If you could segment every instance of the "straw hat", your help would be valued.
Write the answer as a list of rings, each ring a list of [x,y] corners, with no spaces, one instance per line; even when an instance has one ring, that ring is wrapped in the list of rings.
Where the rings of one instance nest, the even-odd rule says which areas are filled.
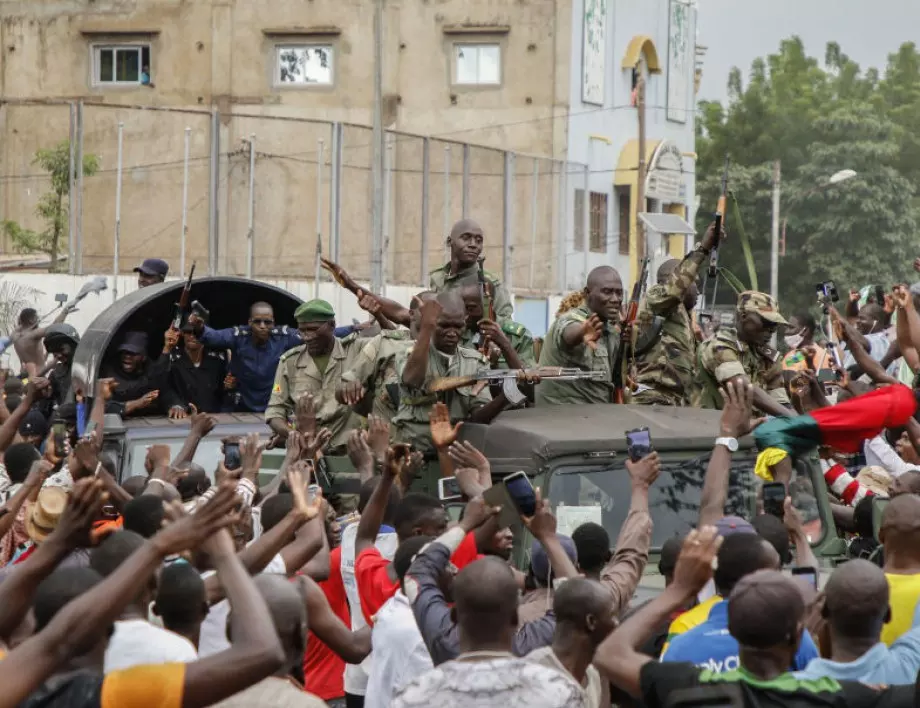
[[[856,480],[875,494],[888,497],[889,489],[892,480],[890,475],[885,468],[878,466],[867,466],[860,471],[856,477]]]
[[[60,487],[46,487],[41,489],[37,499],[31,508],[30,513],[26,519],[26,532],[34,543],[42,543],[54,530],[67,504],[68,496],[66,490]]]

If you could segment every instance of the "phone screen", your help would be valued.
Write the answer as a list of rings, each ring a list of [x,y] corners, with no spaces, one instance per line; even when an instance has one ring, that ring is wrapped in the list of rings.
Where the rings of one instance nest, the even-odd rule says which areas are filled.
[[[647,427],[634,430],[626,431],[627,446],[627,450],[630,460],[636,462],[652,452],[650,433]]]
[[[524,472],[517,472],[505,478],[504,484],[509,495],[512,501],[517,508],[520,514],[527,516],[533,516],[536,510],[536,498],[534,488]]]
[[[462,492],[456,477],[450,476],[450,477],[439,478],[439,496],[442,501],[457,499],[462,497]]]
[[[818,575],[817,570],[813,567],[796,567],[791,570],[793,576],[801,576],[808,580],[812,586],[816,591],[818,588]]]
[[[240,468],[242,463],[239,443],[224,443],[224,465],[227,470],[235,470]]]
[[[781,519],[784,515],[784,503],[786,495],[785,485],[782,483],[768,483],[763,485],[763,503],[765,513],[773,515]]]
[[[54,442],[57,454],[60,455],[64,446],[66,431],[66,425],[63,423],[55,423],[52,428],[54,437]]]

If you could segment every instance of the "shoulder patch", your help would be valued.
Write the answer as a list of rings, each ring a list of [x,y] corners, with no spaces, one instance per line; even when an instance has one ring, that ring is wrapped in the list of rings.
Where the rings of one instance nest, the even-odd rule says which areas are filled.
[[[279,335],[286,336],[289,331],[289,327],[286,325],[281,325],[283,326],[273,328],[272,333],[274,335]]]
[[[471,359],[475,359],[480,360],[484,362],[487,361],[483,355],[477,350],[469,347],[460,346],[457,351],[460,356],[466,358]]]
[[[359,337],[359,332],[355,331],[344,337],[337,338],[340,344],[350,344],[356,341]],[[369,339],[365,337],[364,339]]]

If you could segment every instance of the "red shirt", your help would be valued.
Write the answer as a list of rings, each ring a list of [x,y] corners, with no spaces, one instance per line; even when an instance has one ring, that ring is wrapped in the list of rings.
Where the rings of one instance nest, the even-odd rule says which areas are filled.
[[[316,636],[311,631],[308,635],[307,649],[304,658],[305,690],[325,701],[344,697],[344,676],[345,662]],[[319,583],[334,613],[347,627],[351,627],[349,609],[341,572],[341,547],[330,551],[330,575],[328,579]]]
[[[373,626],[372,618],[395,593],[399,588],[399,580],[391,581],[387,570],[391,562],[382,557],[378,549],[373,546],[364,550],[357,556],[355,564],[355,575],[363,615],[368,625]],[[458,570],[473,562],[479,557],[473,533],[468,533],[453,554],[451,560]]]

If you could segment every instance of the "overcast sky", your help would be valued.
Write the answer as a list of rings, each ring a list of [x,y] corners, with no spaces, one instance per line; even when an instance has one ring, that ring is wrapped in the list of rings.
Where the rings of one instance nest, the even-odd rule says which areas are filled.
[[[842,50],[863,68],[874,66],[883,71],[889,54],[906,41],[920,42],[920,0],[698,0],[699,12],[698,43],[708,47],[703,66],[704,72],[699,95],[700,99],[725,99],[728,73],[733,66],[741,68],[746,78],[753,58],[777,52],[781,40],[792,35],[800,35],[808,53],[823,62],[825,46],[828,41],[838,41]]]

